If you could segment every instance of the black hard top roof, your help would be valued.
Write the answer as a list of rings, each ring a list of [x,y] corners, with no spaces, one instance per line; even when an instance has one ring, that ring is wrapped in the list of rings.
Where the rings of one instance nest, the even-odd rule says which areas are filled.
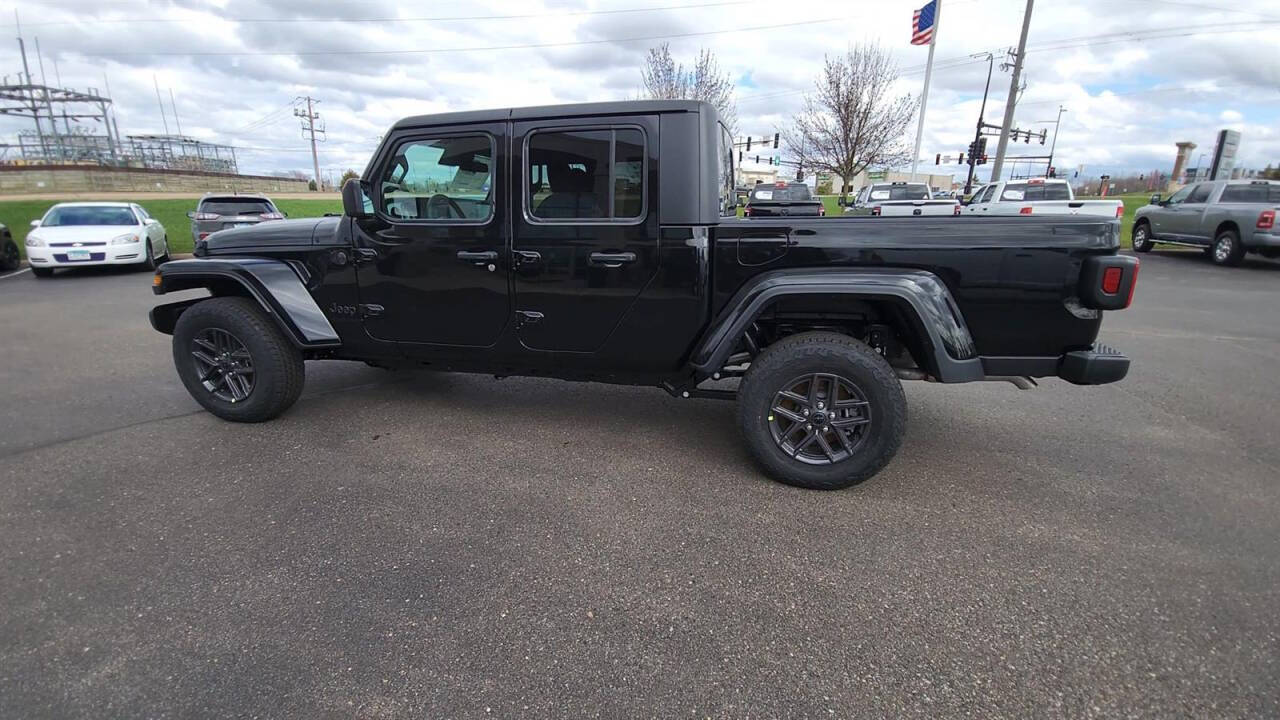
[[[516,120],[601,116],[644,113],[699,112],[713,108],[705,102],[690,100],[634,100],[609,102],[550,105],[544,106],[454,112],[411,116],[394,123],[392,130],[416,127]]]

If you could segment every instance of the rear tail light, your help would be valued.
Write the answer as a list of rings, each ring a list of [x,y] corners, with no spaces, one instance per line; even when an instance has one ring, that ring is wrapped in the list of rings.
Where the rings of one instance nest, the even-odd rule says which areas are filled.
[[[1132,303],[1139,271],[1140,269],[1140,262],[1135,262],[1133,270],[1133,274],[1129,286],[1129,290],[1124,307],[1128,308]]]
[[[208,237],[210,233],[206,232],[202,232],[198,234],[198,239],[200,240],[204,240]]]
[[[871,212],[872,216],[880,216],[882,210],[880,206],[873,206]]]
[[[961,205],[957,203],[953,208],[953,216],[957,216],[961,215],[962,210]]]
[[[200,221],[207,221],[216,220],[221,216],[215,213],[197,212],[194,217],[195,220]]]
[[[752,215],[752,211],[751,207],[747,206],[748,207],[744,207],[744,215],[745,217],[749,217]]]
[[[277,220],[284,219],[284,215],[279,212],[270,212],[259,215],[261,220]]]
[[[819,209],[819,216],[825,216],[825,206],[820,206]]]
[[[1120,202],[1117,207],[1115,217],[1120,219],[1123,215],[1124,211],[1124,207],[1123,202]]]
[[[1102,278],[1101,286],[1103,292],[1109,295],[1114,295],[1119,291],[1121,281],[1123,274],[1123,269],[1119,267],[1110,267],[1105,269]]]
[[[1034,209],[1030,206],[1023,206],[1019,211],[1019,215],[1031,215]]]
[[[1275,223],[1276,210],[1272,209],[1261,211],[1256,223],[1256,228],[1264,230],[1273,228]]]

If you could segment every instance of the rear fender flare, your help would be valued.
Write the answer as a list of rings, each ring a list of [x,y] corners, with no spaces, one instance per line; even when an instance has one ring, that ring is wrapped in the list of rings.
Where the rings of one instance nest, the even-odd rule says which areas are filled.
[[[285,261],[259,258],[181,259],[163,264],[157,269],[152,291],[158,295],[195,288],[214,289],[232,282],[256,300],[266,313],[295,345],[301,348],[334,347],[340,345],[339,336],[311,295],[297,269]],[[153,309],[150,314],[152,325],[158,331],[171,334],[179,315],[201,298],[162,305]]]
[[[887,300],[905,305],[922,335],[921,340],[928,357],[924,358],[928,372],[942,382],[967,382],[983,379],[984,371],[971,335],[948,288],[936,275],[925,271],[884,268],[862,268],[821,271],[809,270],[781,270],[759,275],[742,287],[713,322],[690,362],[699,380],[710,376],[721,368],[746,330],[769,304],[781,297],[803,295],[846,295],[873,300]]]

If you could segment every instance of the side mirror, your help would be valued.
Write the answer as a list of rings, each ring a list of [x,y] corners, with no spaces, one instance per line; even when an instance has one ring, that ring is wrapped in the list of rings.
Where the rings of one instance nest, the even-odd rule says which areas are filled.
[[[30,221],[30,227],[33,228],[37,228],[41,225],[41,220],[37,219]]]
[[[350,178],[342,186],[341,193],[344,215],[354,218],[361,218],[368,217],[371,213],[366,209],[365,200],[366,196],[361,181],[357,178]]]
[[[1161,203],[1161,196],[1158,192],[1150,197],[1150,204],[1154,204],[1157,205]]]
[[[194,211],[187,211],[186,216],[190,219],[194,219],[195,213]]]

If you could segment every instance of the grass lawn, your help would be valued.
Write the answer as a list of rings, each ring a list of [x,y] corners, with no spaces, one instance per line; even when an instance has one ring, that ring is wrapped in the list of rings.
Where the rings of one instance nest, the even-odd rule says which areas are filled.
[[[138,203],[143,207],[165,227],[171,251],[177,253],[190,253],[193,249],[193,239],[190,233],[190,221],[186,216],[186,212],[194,210],[198,197],[181,199],[144,199]],[[0,222],[9,227],[25,256],[24,240],[30,228],[30,221],[41,218],[50,206],[58,202],[53,200],[32,200],[10,201],[0,200]],[[290,218],[318,217],[327,212],[341,212],[341,201],[337,198],[321,199],[281,199],[276,201],[277,207]]]

